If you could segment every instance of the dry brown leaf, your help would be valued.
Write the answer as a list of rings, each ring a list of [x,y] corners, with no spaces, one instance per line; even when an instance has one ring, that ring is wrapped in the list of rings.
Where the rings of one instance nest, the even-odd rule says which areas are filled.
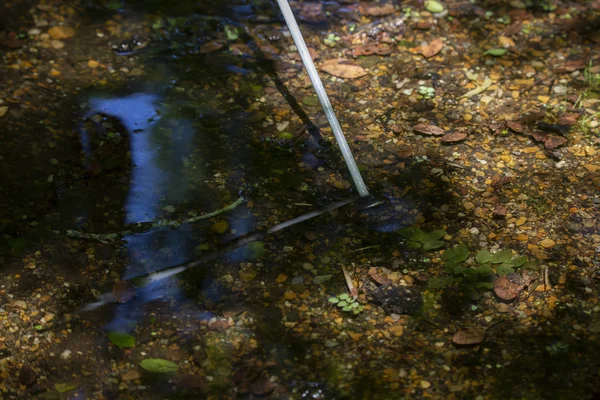
[[[588,65],[586,61],[582,59],[578,60],[567,61],[562,64],[557,66],[554,70],[558,73],[572,72],[578,70],[582,70]]]
[[[514,121],[507,121],[506,124],[509,129],[517,133],[523,133],[524,130],[522,124],[518,122]]]
[[[443,129],[437,126],[428,124],[418,124],[413,127],[413,130],[419,133],[425,134],[429,135],[440,136],[444,135],[445,133]]]
[[[427,58],[434,56],[440,52],[443,48],[444,44],[441,38],[436,38],[428,44],[419,46],[418,51],[422,55]]]
[[[367,75],[367,71],[360,66],[347,63],[347,61],[340,59],[332,59],[324,62],[320,67],[321,70],[334,76],[341,78],[349,79],[353,79],[361,77]]]
[[[395,9],[393,5],[387,4],[379,6],[374,6],[370,4],[361,4],[359,7],[359,12],[364,15],[375,16],[384,16],[389,15],[395,12]]]
[[[368,272],[368,275],[377,283],[381,285],[385,285],[393,283],[392,282],[392,281],[380,275],[375,267],[371,267]]]
[[[367,44],[356,47],[352,49],[351,53],[352,57],[356,58],[360,56],[377,54],[382,56],[391,54],[394,48],[390,44],[384,43],[370,43],[372,44]]]
[[[485,332],[478,329],[465,329],[457,332],[453,335],[452,342],[458,345],[471,345],[478,344],[482,343],[485,337]]]
[[[205,54],[213,52],[220,49],[224,47],[224,43],[216,41],[211,41],[202,44],[199,51],[201,54]]]
[[[455,132],[450,132],[445,134],[441,139],[442,142],[447,143],[455,143],[463,140],[467,137],[467,133],[458,131],[453,131]]]
[[[513,300],[516,298],[524,287],[523,281],[520,275],[513,273],[507,275],[499,277],[494,283],[494,292],[500,299],[508,301]]]
[[[567,143],[567,139],[563,137],[555,135],[549,135],[544,143],[545,147],[550,150],[552,150],[561,146]]]

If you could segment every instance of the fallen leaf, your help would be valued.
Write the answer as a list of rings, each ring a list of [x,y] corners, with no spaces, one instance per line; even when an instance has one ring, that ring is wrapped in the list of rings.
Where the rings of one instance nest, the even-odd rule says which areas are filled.
[[[563,137],[555,135],[549,135],[545,141],[544,140],[544,145],[547,149],[552,150],[561,146],[567,143],[567,139]]]
[[[413,126],[413,130],[419,133],[425,134],[429,135],[440,136],[444,135],[445,133],[443,129],[437,126],[428,124],[420,124]]]
[[[393,283],[392,282],[392,281],[380,275],[375,267],[371,267],[368,272],[369,277],[375,281],[377,283],[381,285],[385,285]]]
[[[205,54],[213,52],[218,50],[224,47],[224,43],[216,41],[211,41],[202,44],[199,50],[200,54]]]
[[[523,133],[524,128],[523,127],[521,124],[521,123],[514,121],[507,121],[506,124],[509,129],[517,133]]]
[[[371,16],[384,16],[389,15],[395,12],[395,8],[392,4],[388,4],[377,6],[372,5],[368,4],[361,4],[358,9],[361,14]]]
[[[149,358],[141,361],[139,365],[144,369],[151,372],[164,373],[173,372],[177,371],[179,367],[176,363],[167,360],[156,358]]]
[[[463,140],[468,136],[467,133],[458,131],[455,131],[451,132],[445,133],[441,140],[444,143],[454,143],[459,142]]]
[[[567,61],[555,67],[555,72],[560,73],[564,73],[571,72],[584,69],[588,64],[586,60],[580,59],[581,60],[577,60]]]
[[[495,280],[494,285],[494,292],[500,299],[508,301],[513,300],[516,298],[524,287],[522,279],[520,275],[513,273],[511,273],[506,275],[502,276]]]
[[[459,345],[472,345],[482,343],[485,337],[485,332],[478,329],[465,329],[457,332],[453,335],[452,340],[453,343]]]
[[[357,58],[361,56],[366,56],[375,54],[384,56],[391,54],[393,50],[393,46],[389,44],[385,43],[370,43],[353,48],[350,53],[352,57]]]
[[[540,242],[540,245],[544,248],[549,248],[553,247],[556,243],[555,241],[549,238],[546,238]]]
[[[332,75],[340,78],[353,79],[361,77],[367,75],[367,71],[358,65],[354,65],[347,63],[347,61],[339,59],[332,59],[324,62],[320,67],[321,70]]]
[[[481,93],[491,86],[492,82],[492,80],[488,77],[486,77],[483,83],[465,94],[459,97],[458,99],[467,98]]]
[[[418,52],[424,56],[424,57],[429,58],[437,54],[442,50],[444,45],[442,39],[438,38],[436,38],[428,44],[426,45],[419,46],[418,51]]]

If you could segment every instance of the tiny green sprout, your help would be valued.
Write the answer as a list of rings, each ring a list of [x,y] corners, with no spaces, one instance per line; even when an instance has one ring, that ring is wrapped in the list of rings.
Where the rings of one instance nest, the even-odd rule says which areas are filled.
[[[341,40],[341,38],[332,33],[331,33],[323,40],[326,45],[330,47],[334,47],[337,43],[337,42]]]
[[[435,97],[435,90],[433,87],[421,86],[420,86],[418,90],[419,94],[424,98],[427,99],[431,99]]]
[[[43,328],[43,326],[38,324],[39,325],[35,325],[34,328],[39,331],[40,330],[44,329]]]
[[[353,298],[346,293],[343,293],[336,296],[328,298],[328,303],[334,304],[344,312],[351,312],[355,315],[358,315],[365,308]]]

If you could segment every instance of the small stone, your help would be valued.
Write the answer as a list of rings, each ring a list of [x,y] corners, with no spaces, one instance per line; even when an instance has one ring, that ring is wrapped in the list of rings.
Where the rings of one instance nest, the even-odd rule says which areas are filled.
[[[394,325],[389,328],[390,333],[396,337],[401,337],[403,334],[403,326],[401,325]]]
[[[214,224],[211,229],[215,232],[221,234],[228,230],[229,226],[228,222],[224,220],[221,220]]]
[[[275,282],[278,283],[282,283],[286,281],[288,277],[284,274],[279,274],[276,279]]]
[[[463,206],[466,210],[470,210],[474,208],[476,206],[473,203],[469,202],[465,202],[464,204],[463,202]]]
[[[57,49],[61,49],[66,45],[62,41],[54,39],[50,41],[50,45],[52,46],[52,48],[59,50]]]
[[[13,306],[17,308],[23,309],[23,310],[27,309],[27,304],[25,301],[21,300],[14,300],[12,303]]]
[[[291,291],[286,291],[284,294],[284,299],[287,300],[295,300],[297,298],[297,294]]]
[[[75,31],[73,28],[66,26],[57,26],[50,28],[48,31],[49,36],[53,38],[54,39],[67,39],[72,37],[75,36]]]
[[[507,211],[506,207],[502,206],[497,206],[493,211],[493,217],[496,219],[502,219],[506,218],[507,212]]]
[[[332,278],[332,275],[321,275],[319,276],[315,276],[313,279],[313,283],[316,284],[321,284],[328,281]]]
[[[432,384],[428,381],[424,380],[423,379],[420,383],[421,388],[426,389],[428,389],[431,385]]]
[[[24,364],[26,365],[23,365],[19,373],[19,382],[23,385],[28,387],[33,385],[36,383],[37,379],[37,375],[33,369],[28,365]]]
[[[100,66],[99,62],[95,60],[91,59],[90,59],[87,64],[89,68],[96,68]]]
[[[121,379],[124,381],[127,381],[139,379],[141,378],[141,374],[136,370],[131,370],[125,373],[126,374],[121,375]]]
[[[556,243],[554,240],[547,238],[540,242],[540,245],[544,248],[552,248]]]

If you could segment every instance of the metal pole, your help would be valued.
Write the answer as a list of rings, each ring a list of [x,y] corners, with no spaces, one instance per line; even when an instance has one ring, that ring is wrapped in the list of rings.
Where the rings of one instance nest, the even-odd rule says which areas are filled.
[[[357,190],[361,197],[369,196],[369,192],[361,175],[332,107],[323,85],[309,53],[298,25],[287,0],[278,0],[278,3],[305,67],[334,134]]]

